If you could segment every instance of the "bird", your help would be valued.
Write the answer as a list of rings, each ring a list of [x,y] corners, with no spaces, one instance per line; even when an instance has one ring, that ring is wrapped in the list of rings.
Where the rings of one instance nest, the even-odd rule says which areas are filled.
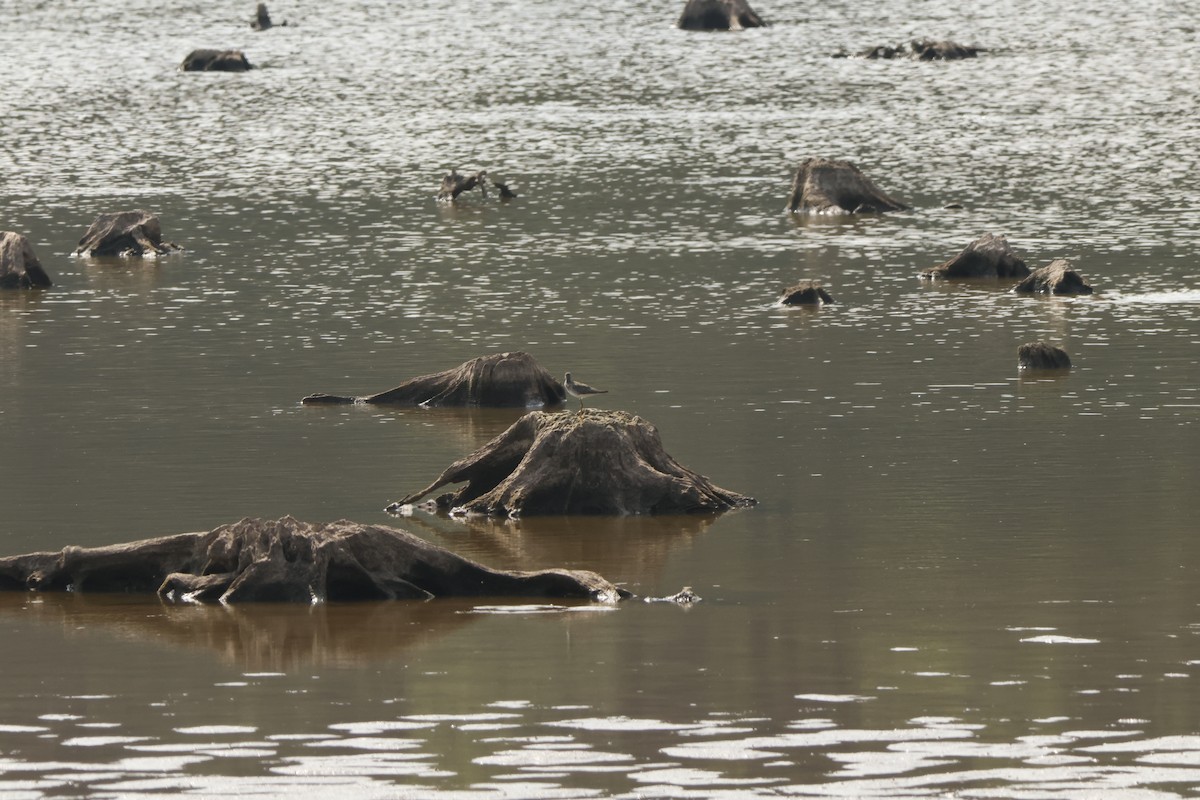
[[[580,413],[584,410],[583,397],[596,394],[607,393],[607,390],[601,390],[582,383],[576,382],[572,377],[571,372],[565,372],[564,387],[569,395],[570,395],[580,400]]]

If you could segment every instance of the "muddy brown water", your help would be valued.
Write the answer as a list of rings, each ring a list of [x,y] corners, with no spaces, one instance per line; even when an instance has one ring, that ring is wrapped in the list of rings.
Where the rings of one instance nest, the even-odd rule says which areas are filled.
[[[1197,521],[1200,517],[1200,208],[1194,191],[1200,130],[1195,9],[1183,2],[840,3],[755,5],[775,26],[731,36],[680,33],[673,2],[601,7],[437,1],[416,9],[370,0],[335,10],[308,0],[269,6],[289,27],[251,33],[251,3],[8,5],[0,38],[0,228],[27,233],[57,285],[47,292],[0,294],[0,553],[11,554],[206,529],[247,515],[392,523],[494,566],[592,568],[644,597],[692,587],[704,600],[689,609],[661,603],[432,602],[302,607],[173,607],[136,597],[0,595],[0,797],[245,796],[474,798],[876,796],[1192,797],[1200,783]],[[490,351],[526,349],[549,369],[611,391],[588,404],[636,412],[655,424],[675,458],[760,505],[716,518],[544,519],[457,522],[381,511],[510,424],[519,412],[299,406],[308,393],[368,394]],[[1081,299],[1016,298],[994,283],[925,286],[915,277],[984,232],[1004,233],[1032,266],[1067,257],[1098,292]],[[913,211],[864,218],[795,220],[782,212],[793,166],[808,155],[849,158]],[[143,263],[69,257],[96,212],[151,208],[186,253]],[[826,56],[923,35],[989,47],[983,58],[957,63],[872,62]],[[488,169],[520,197],[439,206],[432,198],[447,169]],[[260,69],[241,75],[181,74],[174,67],[199,46],[241,47]],[[1076,365],[1066,375],[1018,375],[1017,345],[1037,338],[1063,345]],[[838,302],[818,310],[774,307],[778,290],[806,277],[821,281]]]

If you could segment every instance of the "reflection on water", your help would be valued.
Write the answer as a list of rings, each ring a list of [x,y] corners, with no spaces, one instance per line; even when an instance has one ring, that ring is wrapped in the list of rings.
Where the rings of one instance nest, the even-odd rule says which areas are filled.
[[[679,33],[675,1],[558,7],[437,0],[399,13],[383,0],[330,10],[305,0],[279,11],[294,24],[260,34],[248,30],[249,5],[130,3],[11,4],[0,37],[6,125],[0,140],[0,228],[29,234],[54,288],[0,296],[0,551],[9,554],[209,529],[243,516],[394,523],[381,509],[505,429],[520,412],[299,406],[312,391],[368,394],[492,351],[528,350],[555,375],[569,370],[611,390],[594,404],[647,418],[679,463],[760,500],[756,509],[712,518],[452,520],[415,514],[403,526],[498,568],[591,568],[645,597],[692,586],[705,601],[688,610],[671,604],[405,603],[307,608],[171,608],[121,597],[0,597],[0,795],[15,796],[290,795],[364,797],[1190,796],[1200,782],[1195,700],[1200,392],[1200,206],[1196,206],[1198,33],[1180,2],[822,3],[760,9],[775,25],[730,36]],[[916,277],[986,231],[1007,235],[1031,265],[1067,257],[1098,291],[1088,298],[1017,298],[1003,282],[927,283]],[[805,156],[849,158],[912,211],[823,219],[782,214],[792,168]],[[69,256],[97,212],[152,208],[184,253],[125,264]],[[989,48],[979,60],[938,64],[827,57],[912,36],[949,38]],[[484,167],[519,188],[517,201],[438,205],[432,197],[449,168]],[[259,69],[242,75],[179,73],[182,56],[204,43],[244,49]],[[1075,366],[1066,375],[1022,375],[1016,347],[1040,338],[1065,347]],[[778,290],[802,277],[820,281],[838,302],[816,311],[778,308]]]

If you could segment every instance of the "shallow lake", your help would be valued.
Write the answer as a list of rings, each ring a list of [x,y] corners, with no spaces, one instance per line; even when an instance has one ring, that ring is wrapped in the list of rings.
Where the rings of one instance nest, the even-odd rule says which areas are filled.
[[[0,556],[215,528],[248,515],[393,524],[497,568],[591,568],[645,598],[693,586],[701,603],[408,602],[287,607],[172,606],[128,596],[0,594],[0,798],[211,796],[482,798],[671,797],[1192,797],[1200,790],[1200,543],[1200,163],[1200,46],[1194,5],[1183,1],[755,3],[773,27],[722,35],[674,29],[682,2],[612,3],[270,3],[278,28],[251,32],[252,2],[57,3],[0,1],[0,229],[28,234],[56,286],[0,298]],[[369,394],[493,351],[526,350],[548,369],[610,390],[589,405],[633,412],[654,423],[675,459],[760,504],[715,518],[455,520],[382,511],[506,428],[523,412],[300,406],[307,393]],[[1015,297],[1004,282],[928,285],[916,277],[985,232],[1003,234],[1032,267],[1066,257],[1097,292],[1081,299]],[[913,210],[879,216],[803,219],[782,212],[793,169],[806,156],[846,157]],[[143,262],[70,257],[98,212],[151,209],[185,253]],[[926,35],[989,48],[976,60],[935,63],[829,57]],[[520,195],[508,204],[472,193],[450,207],[432,198],[448,169],[486,169]],[[240,47],[258,69],[244,74],[184,74],[175,68],[194,47]],[[1018,373],[1016,347],[1039,338],[1064,346],[1075,368],[1048,377]],[[821,281],[837,302],[816,310],[777,307],[778,290],[804,277]]]

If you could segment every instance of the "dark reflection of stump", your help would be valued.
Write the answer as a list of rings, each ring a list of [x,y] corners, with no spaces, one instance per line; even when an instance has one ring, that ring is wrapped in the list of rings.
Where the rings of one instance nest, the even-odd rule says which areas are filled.
[[[432,642],[478,618],[462,612],[474,607],[474,603],[458,602],[416,603],[364,603],[309,606],[284,604],[246,606],[172,605],[125,595],[38,595],[35,603],[28,594],[0,594],[0,614],[20,615],[22,620],[61,626],[67,635],[90,634],[99,630],[118,639],[159,643],[172,649],[212,651],[222,661],[252,671],[285,671],[302,666],[355,666],[392,658]]]
[[[721,516],[715,514],[603,517],[525,517],[517,520],[472,516],[448,519],[418,512],[405,519],[406,527],[427,531],[442,544],[470,557],[506,570],[523,566],[530,569],[553,564],[618,575],[626,588],[637,586],[657,586],[671,556],[685,550]]]

